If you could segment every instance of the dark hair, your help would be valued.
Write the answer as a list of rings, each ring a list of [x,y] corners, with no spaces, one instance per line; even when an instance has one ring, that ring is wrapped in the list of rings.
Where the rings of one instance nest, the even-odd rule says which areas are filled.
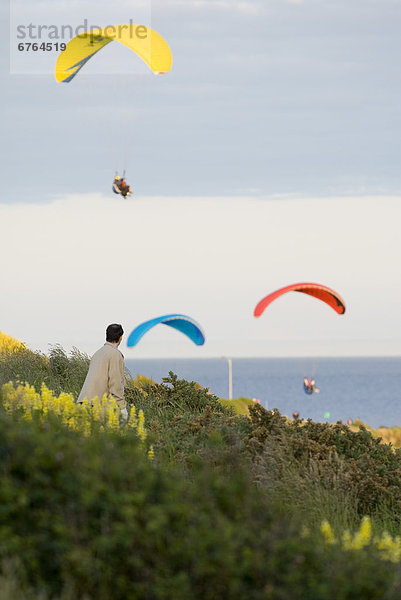
[[[109,342],[118,342],[120,338],[123,334],[124,332],[122,326],[119,324],[112,324],[107,327],[106,332],[106,341]]]

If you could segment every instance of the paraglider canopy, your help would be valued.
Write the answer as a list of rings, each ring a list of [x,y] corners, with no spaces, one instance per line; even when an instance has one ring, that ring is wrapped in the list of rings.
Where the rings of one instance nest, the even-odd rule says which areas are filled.
[[[171,314],[162,316],[146,321],[135,328],[131,333],[127,341],[127,346],[130,347],[135,346],[146,333],[152,328],[159,324],[167,325],[176,329],[183,333],[197,345],[203,345],[205,341],[204,335],[198,323],[190,317],[180,314]]]
[[[254,310],[254,316],[257,317],[261,316],[267,306],[277,298],[291,291],[301,292],[312,296],[324,302],[330,306],[339,314],[345,314],[345,304],[341,297],[333,290],[326,286],[313,283],[299,283],[297,284],[292,284],[279,289],[263,298],[257,305]]]
[[[155,74],[167,73],[172,65],[172,55],[169,46],[162,36],[155,31],[147,27],[130,23],[131,24],[112,25],[102,28],[94,29],[77,35],[69,41],[64,51],[59,54],[55,69],[55,77],[58,82],[70,82],[87,62],[93,56],[106,45],[113,41],[117,41],[131,49],[146,63]]]

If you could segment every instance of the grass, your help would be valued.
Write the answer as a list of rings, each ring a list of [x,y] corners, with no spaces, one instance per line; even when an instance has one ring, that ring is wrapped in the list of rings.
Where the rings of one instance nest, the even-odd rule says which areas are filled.
[[[249,415],[249,406],[254,404],[254,400],[244,397],[239,398],[230,400],[221,398],[218,398],[222,405],[228,408],[232,408],[236,414],[241,415]]]
[[[192,532],[190,549],[199,543],[199,551],[194,552],[194,569],[198,556],[207,575],[200,574],[199,582],[209,581],[216,545],[222,543],[218,563],[222,573],[230,556],[232,570],[227,578],[229,583],[253,547],[251,565],[260,560],[260,568],[254,568],[263,581],[271,558],[274,573],[280,574],[275,596],[249,595],[246,587],[245,597],[290,599],[304,597],[309,592],[307,579],[317,568],[329,588],[330,577],[339,569],[339,586],[350,563],[343,559],[341,543],[334,549],[332,558],[315,551],[313,539],[318,539],[322,524],[327,521],[339,541],[345,531],[357,532],[365,515],[369,515],[374,534],[380,536],[384,530],[395,536],[401,533],[401,453],[397,449],[401,428],[382,428],[374,430],[359,423],[350,427],[346,425],[295,421],[263,407],[249,398],[219,399],[197,383],[180,380],[171,371],[161,384],[141,376],[126,376],[126,396],[129,407],[143,411],[147,430],[147,443],[154,448],[154,459],[143,464],[133,452],[132,441],[123,431],[119,439],[102,437],[78,443],[59,426],[56,432],[54,419],[38,418],[38,400],[29,389],[30,413],[17,403],[10,385],[2,387],[0,452],[5,457],[0,492],[4,494],[1,506],[5,514],[18,515],[28,526],[21,536],[6,538],[18,523],[17,515],[6,519],[5,541],[23,546],[32,528],[32,518],[26,504],[33,495],[24,491],[30,480],[40,500],[36,505],[38,511],[60,512],[56,532],[50,531],[47,542],[52,549],[55,535],[64,532],[63,544],[70,545],[69,528],[64,529],[65,491],[61,490],[61,503],[52,494],[53,474],[66,472],[56,481],[71,493],[71,515],[79,515],[83,499],[94,504],[82,517],[94,519],[86,542],[99,532],[99,523],[92,512],[99,510],[103,527],[115,511],[116,522],[98,542],[107,546],[111,535],[117,536],[113,555],[121,545],[127,543],[126,526],[132,527],[131,510],[133,498],[142,503],[138,516],[149,510],[140,527],[149,528],[149,537],[142,536],[142,528],[135,532],[143,547],[138,559],[143,560],[149,576],[155,576],[148,558],[163,554],[167,574],[176,552],[180,559],[175,567],[181,577],[181,553],[182,535],[175,525],[169,530],[164,523],[167,517],[182,523],[185,533],[201,514],[200,529]],[[87,372],[90,357],[74,349],[69,355],[59,346],[53,347],[47,355],[30,351],[26,346],[15,344],[0,351],[0,384],[27,382],[39,392],[43,383],[56,394],[68,392],[77,397]],[[363,560],[352,563],[356,577],[366,578],[373,555],[364,555]],[[125,506],[119,514],[119,501],[108,481],[112,462]],[[0,593],[0,600],[24,595],[13,591],[13,582],[3,568],[4,589]],[[121,561],[136,560],[137,547],[122,557],[115,556],[108,572],[111,578]],[[31,545],[48,554],[49,548],[40,546],[41,534],[31,536]],[[272,535],[257,523],[258,518],[272,519]],[[300,579],[296,584],[303,593],[293,592],[292,573],[298,569],[298,559]],[[97,584],[91,574],[92,560],[88,555],[88,589]],[[238,556],[225,546],[224,535],[235,546],[240,543]],[[37,573],[37,552],[32,550],[32,577]],[[45,395],[53,407],[62,402],[45,391]],[[15,411],[7,411],[7,394],[14,399]],[[76,468],[87,443],[88,454],[80,469]],[[158,547],[158,540],[171,533],[171,541]],[[168,599],[163,581],[158,598]],[[221,534],[215,535],[213,523],[221,522]],[[132,498],[127,496],[126,476],[130,479]],[[350,590],[358,597],[354,574]],[[264,541],[259,543],[255,531],[263,531]],[[326,598],[320,588],[313,598]],[[304,558],[305,544],[309,546],[309,559]],[[40,563],[44,571],[48,569],[47,558]],[[170,490],[170,475],[178,478]],[[127,562],[127,582],[133,573]],[[52,527],[53,519],[45,517],[46,526]],[[45,482],[50,487],[43,497],[42,488]],[[304,541],[302,535],[307,529],[311,537]],[[202,544],[209,537],[211,551]],[[85,544],[70,551],[84,551]],[[147,497],[141,490],[150,485]],[[124,592],[119,596],[127,600],[131,597]],[[81,524],[75,532],[80,540]],[[208,597],[201,591],[197,597],[204,599]],[[60,566],[64,550],[60,545]],[[391,595],[385,597],[394,600],[401,596]],[[245,585],[247,575],[237,585]],[[47,494],[53,501],[47,507]],[[168,544],[175,544],[171,555]],[[345,593],[338,598],[352,598]]]
[[[261,415],[271,414],[253,400],[243,397],[230,400],[215,397],[195,382],[180,381],[172,373],[160,384],[138,374],[135,378],[126,375],[126,393],[128,402],[143,410],[149,430],[150,442],[154,444],[156,459],[165,464],[181,464],[184,469],[190,469],[194,455],[219,463],[230,454],[238,450],[246,457],[249,453],[250,444],[255,443],[255,432],[264,431],[254,414],[259,410]],[[298,423],[279,415],[280,423],[266,429],[252,464],[255,478],[269,493],[278,510],[289,518],[299,519],[314,526],[325,516],[337,528],[358,524],[360,516],[355,508],[355,481],[345,484],[347,473],[343,471],[344,459],[339,458],[339,466],[335,470],[329,458],[330,451],[322,433],[318,441],[302,434],[307,422]],[[39,392],[43,383],[57,395],[66,392],[77,398],[86,375],[90,357],[74,348],[68,355],[59,345],[51,348],[48,355],[32,351],[16,340],[10,346],[8,337],[2,337],[7,343],[0,352],[0,386],[10,381],[28,383]],[[368,439],[380,439],[380,445],[391,444],[393,451],[401,446],[401,427],[373,429],[366,425],[365,452],[372,454],[372,460],[383,460]],[[387,498],[381,503],[379,493],[376,510],[370,513],[374,520],[393,532],[400,531],[398,512],[391,511]],[[344,431],[357,434],[364,426],[360,422],[348,427],[344,425]],[[312,459],[316,443],[321,445],[320,456]],[[374,485],[376,474],[372,471],[370,485]],[[298,456],[304,452],[307,459],[300,462]],[[299,444],[292,455],[291,444]],[[333,429],[328,425],[327,433]],[[211,440],[216,447],[211,448]],[[367,469],[364,478],[368,477]]]
[[[386,444],[391,444],[395,448],[401,448],[401,427],[397,426],[391,427],[387,427],[383,426],[376,429],[374,429],[368,425],[358,420],[354,424],[350,426],[350,430],[356,431],[362,426],[366,428],[370,432],[375,439],[380,438],[382,442]]]

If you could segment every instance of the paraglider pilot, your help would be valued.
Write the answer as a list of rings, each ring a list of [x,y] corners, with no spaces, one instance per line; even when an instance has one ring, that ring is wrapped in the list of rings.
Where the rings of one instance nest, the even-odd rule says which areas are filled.
[[[132,194],[131,190],[131,186],[126,183],[126,180],[124,175],[121,179],[118,174],[116,174],[113,183],[112,189],[114,193],[122,195],[124,197],[129,196]]]
[[[319,393],[320,389],[316,388],[315,381],[314,379],[309,378],[305,376],[303,386],[304,386],[304,390],[306,394],[310,395],[314,392]]]

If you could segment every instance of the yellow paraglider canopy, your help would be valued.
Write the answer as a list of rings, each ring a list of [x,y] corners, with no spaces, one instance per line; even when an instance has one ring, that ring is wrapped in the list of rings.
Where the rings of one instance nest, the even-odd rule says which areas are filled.
[[[131,23],[129,24],[115,25],[88,31],[76,36],[69,41],[65,50],[60,53],[57,60],[55,70],[55,77],[58,82],[70,82],[90,58],[110,42],[117,41],[125,45],[141,57],[154,73],[159,74],[168,72],[172,65],[172,55],[169,46],[162,36],[155,31],[145,26]]]

